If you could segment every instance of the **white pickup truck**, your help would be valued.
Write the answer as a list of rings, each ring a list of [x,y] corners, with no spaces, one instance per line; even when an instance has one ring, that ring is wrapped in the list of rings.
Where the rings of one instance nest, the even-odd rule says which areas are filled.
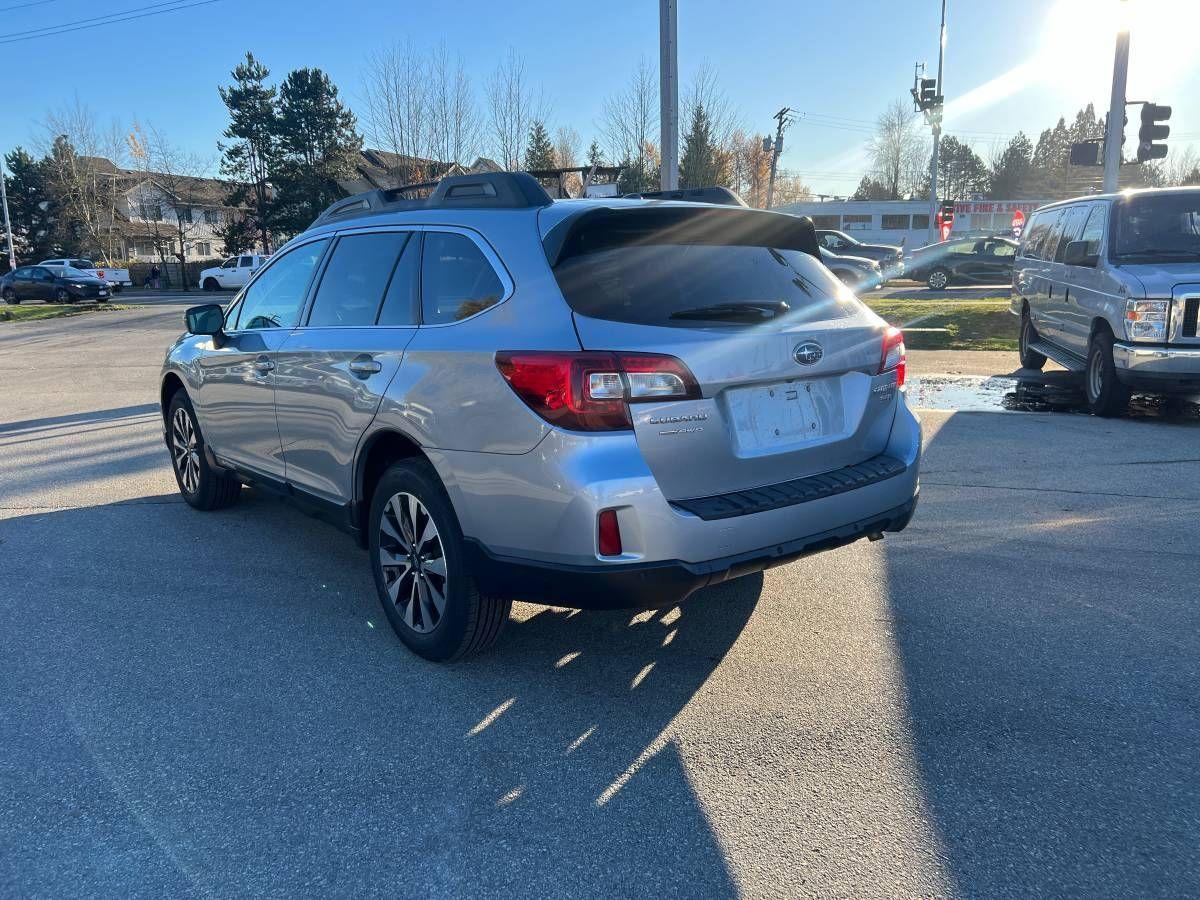
[[[246,285],[253,274],[269,259],[269,255],[255,254],[246,254],[229,257],[219,266],[207,268],[201,271],[199,277],[199,287],[207,291],[226,290],[236,290]]]
[[[125,287],[131,287],[132,283],[128,269],[120,268],[97,266],[92,260],[84,258],[60,258],[40,261],[37,265],[55,267],[70,267],[107,282],[115,292],[119,292]]]

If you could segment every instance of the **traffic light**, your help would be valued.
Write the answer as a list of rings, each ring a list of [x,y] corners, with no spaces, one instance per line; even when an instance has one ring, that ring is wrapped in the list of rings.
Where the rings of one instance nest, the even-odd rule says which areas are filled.
[[[1170,127],[1164,123],[1171,118],[1172,108],[1168,106],[1160,106],[1153,103],[1144,103],[1141,112],[1141,127],[1139,131],[1139,142],[1137,157],[1138,163],[1164,158],[1168,150],[1167,145],[1156,142],[1165,140],[1170,134]]]
[[[937,83],[936,79],[922,78],[920,82],[920,99],[919,104],[922,109],[931,109],[937,105]]]

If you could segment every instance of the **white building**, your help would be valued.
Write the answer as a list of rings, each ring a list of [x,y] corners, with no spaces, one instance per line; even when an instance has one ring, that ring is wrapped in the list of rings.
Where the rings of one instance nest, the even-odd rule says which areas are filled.
[[[862,242],[902,245],[909,249],[923,246],[929,242],[929,200],[909,201],[808,201],[776,207],[776,211],[811,217],[817,230],[841,230]],[[984,200],[984,201],[956,201],[952,235],[1011,233],[1014,212],[1020,210],[1026,218],[1045,201]]]

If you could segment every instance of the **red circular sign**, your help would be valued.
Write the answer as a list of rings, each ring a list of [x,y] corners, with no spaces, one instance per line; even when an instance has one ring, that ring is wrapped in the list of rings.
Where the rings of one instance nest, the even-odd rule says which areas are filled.
[[[1012,227],[1015,228],[1022,226],[1025,222],[1025,214],[1019,208],[1013,211],[1012,223]]]

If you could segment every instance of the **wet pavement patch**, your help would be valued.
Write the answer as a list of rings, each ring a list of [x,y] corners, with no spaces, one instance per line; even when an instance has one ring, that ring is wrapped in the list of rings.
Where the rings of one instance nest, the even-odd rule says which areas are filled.
[[[910,376],[905,384],[909,403],[912,408],[966,412],[1051,412],[1089,415],[1081,375],[1063,371],[1023,374],[1005,376],[932,375]],[[1200,399],[1135,394],[1131,400],[1129,416],[1200,425]]]

